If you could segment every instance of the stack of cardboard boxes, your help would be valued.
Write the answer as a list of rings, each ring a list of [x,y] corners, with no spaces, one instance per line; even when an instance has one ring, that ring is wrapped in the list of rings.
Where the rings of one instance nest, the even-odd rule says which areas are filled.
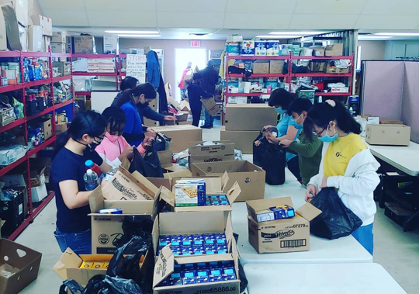
[[[66,46],[67,38],[67,33],[63,31],[55,31],[57,32],[53,32],[52,40],[51,41],[51,52],[56,53],[67,53],[67,44]]]

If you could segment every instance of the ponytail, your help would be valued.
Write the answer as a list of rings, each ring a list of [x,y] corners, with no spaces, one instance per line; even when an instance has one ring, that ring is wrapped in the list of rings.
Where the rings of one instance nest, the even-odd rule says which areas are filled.
[[[133,97],[133,90],[131,89],[126,89],[128,90],[124,90],[122,94],[117,103],[117,107],[120,107],[127,102],[132,101]]]
[[[152,84],[148,83],[144,83],[139,85],[133,89],[129,89],[124,91],[120,99],[118,100],[117,107],[121,107],[124,104],[128,102],[133,100],[134,97],[137,97],[143,94],[144,94],[145,98],[148,99],[155,99],[157,95],[155,89]]]
[[[308,113],[308,116],[304,123],[304,131],[307,136],[311,136],[315,126],[320,127],[318,128],[326,129],[331,121],[336,121],[337,125],[339,129],[346,133],[350,133],[361,134],[361,127],[351,115],[347,109],[342,102],[332,100],[328,100],[323,103],[316,104],[312,107]]]

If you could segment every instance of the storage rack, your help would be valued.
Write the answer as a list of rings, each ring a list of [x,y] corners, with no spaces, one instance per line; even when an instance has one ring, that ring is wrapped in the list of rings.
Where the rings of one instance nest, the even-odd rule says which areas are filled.
[[[349,78],[349,92],[343,93],[332,93],[316,92],[315,96],[350,96],[352,92],[352,85],[351,81],[353,76],[354,60],[354,55],[348,56],[334,56],[330,57],[324,56],[295,56],[291,53],[287,56],[226,56],[226,60],[283,60],[287,61],[288,69],[288,73],[286,74],[277,73],[273,74],[268,73],[266,74],[251,74],[250,78],[258,78],[283,77],[286,83],[291,83],[292,79],[298,77],[320,77]],[[292,62],[295,60],[338,60],[341,59],[350,59],[350,72],[343,74],[329,74],[320,72],[300,73],[292,73]],[[245,74],[228,74],[228,62],[225,62],[225,81],[226,83],[224,97],[230,97],[234,96],[239,97],[243,97],[267,95],[269,93],[228,93],[228,84],[229,78],[245,78]],[[227,99],[225,99],[225,104],[227,103]]]
[[[10,51],[0,52],[0,61],[4,58],[19,58],[21,82],[20,84],[0,87],[0,93],[4,93],[17,90],[21,90],[21,101],[24,105],[24,117],[4,126],[0,126],[0,134],[15,127],[23,126],[24,136],[26,143],[28,140],[28,133],[27,124],[32,120],[50,113],[52,114],[52,137],[41,144],[30,150],[21,158],[14,162],[0,169],[0,178],[22,164],[26,164],[26,177],[25,179],[28,198],[28,212],[23,222],[8,238],[13,241],[34,219],[51,200],[54,196],[54,192],[49,193],[47,197],[35,209],[32,202],[30,174],[30,162],[29,158],[45,148],[56,142],[55,111],[71,104],[72,117],[74,113],[73,100],[73,96],[69,100],[61,103],[55,104],[54,99],[54,92],[53,84],[59,81],[70,80],[70,92],[74,95],[73,91],[72,72],[70,66],[70,75],[58,77],[53,77],[52,63],[53,59],[71,58],[73,54],[64,54],[44,52],[32,52]],[[50,94],[52,98],[52,105],[41,112],[30,116],[26,115],[26,88],[42,85],[50,85]],[[23,70],[23,57],[34,58],[48,58],[49,67],[48,72],[48,78],[42,80],[27,82],[24,81]]]

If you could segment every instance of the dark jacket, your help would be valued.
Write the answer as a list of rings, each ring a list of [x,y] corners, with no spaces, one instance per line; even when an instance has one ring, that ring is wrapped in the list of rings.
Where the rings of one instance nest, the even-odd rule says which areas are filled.
[[[137,105],[137,108],[142,122],[144,122],[144,117],[156,121],[163,122],[165,116],[157,112],[152,109],[148,105],[143,107],[139,105]],[[122,92],[121,92],[117,94],[117,95],[114,99],[111,105],[117,107],[117,103],[122,94]]]
[[[211,67],[206,67],[206,68],[198,72],[201,76],[202,81],[201,84],[201,88],[207,92],[212,94],[213,95],[214,95],[215,89],[216,84],[218,83],[219,77],[218,73]]]
[[[152,84],[155,88],[158,88],[160,84],[160,77],[161,77],[158,57],[155,51],[151,50],[147,53],[147,74],[148,82]]]
[[[209,98],[213,96],[212,94],[205,91],[200,87],[200,84],[192,83],[188,86],[188,93],[189,101],[191,109],[201,109],[202,105],[201,100],[200,102],[201,97],[205,98]]]

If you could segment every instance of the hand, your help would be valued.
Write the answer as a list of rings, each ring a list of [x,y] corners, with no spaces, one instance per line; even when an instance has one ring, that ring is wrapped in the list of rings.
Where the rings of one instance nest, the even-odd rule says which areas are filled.
[[[279,143],[278,139],[271,134],[267,134],[266,137],[267,140],[272,144],[278,145],[278,141]]]
[[[316,187],[314,185],[310,184],[308,184],[307,189],[305,195],[305,201],[308,202],[314,197],[315,197],[316,193]]]
[[[165,116],[164,119],[166,121],[175,121],[178,119],[174,116]]]
[[[152,145],[153,139],[154,138],[149,137],[145,137],[145,138],[141,144],[144,149],[145,149],[150,146]]]
[[[133,146],[130,146],[126,148],[122,153],[119,158],[121,157],[123,160],[125,157],[131,159],[129,158],[133,156]]]
[[[268,125],[267,125],[263,127],[263,131],[264,131],[268,128],[272,127],[274,126]]]
[[[324,188],[328,187],[327,181],[328,179],[328,177],[323,177],[322,182],[320,186],[320,188]]]
[[[258,140],[254,142],[254,145],[258,147],[259,145],[260,147],[261,141]]]
[[[280,141],[280,144],[286,147],[289,147],[290,145],[293,141],[286,139],[284,139]]]
[[[156,137],[156,133],[153,129],[149,128],[147,128],[147,130],[145,134],[145,137],[149,137],[154,139]]]

